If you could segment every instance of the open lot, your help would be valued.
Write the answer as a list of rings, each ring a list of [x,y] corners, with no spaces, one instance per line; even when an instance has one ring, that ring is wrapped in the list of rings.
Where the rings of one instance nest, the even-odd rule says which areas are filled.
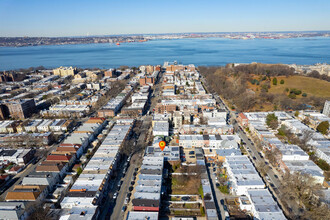
[[[186,194],[191,195],[199,194],[199,192],[198,190],[200,186],[201,181],[200,178],[188,176],[174,176],[173,174],[172,179],[172,194],[182,195]]]
[[[330,95],[330,82],[327,82],[327,81],[314,78],[296,75],[294,76],[288,76],[290,77],[280,76],[276,77],[277,79],[277,85],[273,85],[271,80],[270,85],[272,86],[271,87],[268,91],[268,93],[279,94],[287,94],[286,89],[286,88],[293,89],[293,88],[298,89],[302,91],[302,93],[307,93],[308,96],[312,96],[311,95],[319,97],[329,97]],[[259,86],[248,83],[249,88],[254,90],[256,93],[260,93],[262,81]],[[284,84],[280,84],[280,80],[284,80]],[[256,76],[252,78],[258,79],[261,76]],[[297,98],[301,98],[303,96],[299,95]],[[257,89],[258,87],[258,91],[256,91]]]

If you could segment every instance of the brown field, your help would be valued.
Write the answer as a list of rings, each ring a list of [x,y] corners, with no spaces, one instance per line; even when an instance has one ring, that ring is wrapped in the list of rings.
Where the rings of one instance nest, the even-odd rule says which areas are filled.
[[[176,176],[172,176],[172,193],[173,195],[192,194],[198,194],[198,189],[200,185],[200,178],[181,178]]]
[[[318,97],[330,97],[330,82],[323,80],[302,76],[292,76],[288,77],[282,76],[278,76],[280,77],[276,77],[278,82],[277,85],[272,85],[272,80],[271,83],[271,87],[268,92],[271,93],[275,94],[286,93],[285,90],[287,88],[291,89],[292,88],[300,89],[303,93],[307,93],[308,97],[312,95]],[[249,88],[252,89],[258,93],[260,92],[260,86],[253,85],[250,83],[248,83]],[[284,79],[285,83],[284,84],[280,84],[280,80]],[[296,98],[301,98],[302,96],[300,95]],[[259,89],[259,91],[256,91],[257,86]],[[258,76],[254,77],[254,78],[258,79]]]

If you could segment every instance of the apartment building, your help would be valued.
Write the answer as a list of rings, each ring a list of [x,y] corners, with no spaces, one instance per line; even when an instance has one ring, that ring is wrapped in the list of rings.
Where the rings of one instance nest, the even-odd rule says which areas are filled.
[[[34,99],[21,99],[23,100],[18,100],[5,103],[5,104],[8,108],[9,113],[11,118],[20,119],[24,119],[29,117],[34,113],[36,112],[36,107]]]
[[[328,117],[330,117],[330,101],[326,101],[324,105],[324,107],[322,113]]]
[[[60,68],[53,69],[53,73],[54,75],[58,75],[62,77],[67,76],[73,76],[78,73],[77,69],[72,67],[58,67]]]
[[[157,103],[157,104],[155,108],[155,113],[158,114],[163,114],[168,113],[166,114],[172,113],[177,110],[177,108],[176,104],[165,104]]]

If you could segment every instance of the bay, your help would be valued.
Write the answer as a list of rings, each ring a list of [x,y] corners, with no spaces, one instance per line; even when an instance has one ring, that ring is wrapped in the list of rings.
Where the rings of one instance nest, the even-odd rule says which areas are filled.
[[[161,64],[165,61],[172,61],[176,60],[181,63],[188,64],[192,63],[196,65],[224,65],[228,63],[245,63],[258,62],[265,63],[304,64],[308,65],[318,63],[330,63],[330,37],[316,37],[314,38],[270,39],[260,39],[248,40],[216,38],[205,38],[162,40],[152,40],[147,42],[135,43],[123,43],[119,46],[107,43],[101,44],[59,45],[54,45],[23,47],[0,47],[0,70],[4,70],[43,66],[47,68],[55,68],[61,66],[70,66],[90,68],[96,67],[103,68],[115,68],[123,65],[132,66],[136,66],[148,64],[154,65]]]

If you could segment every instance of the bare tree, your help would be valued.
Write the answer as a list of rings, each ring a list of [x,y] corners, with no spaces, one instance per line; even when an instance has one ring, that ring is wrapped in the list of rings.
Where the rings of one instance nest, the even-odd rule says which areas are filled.
[[[260,161],[259,160],[256,164],[256,167],[258,171],[259,171],[262,176],[265,176],[269,170],[270,169],[269,166],[264,163]]]
[[[303,129],[302,135],[300,139],[300,146],[304,151],[308,151],[309,149],[308,142],[312,139],[314,132],[311,130],[309,130],[305,129],[304,131]]]
[[[281,155],[282,155],[279,149],[275,147],[270,150],[266,150],[265,155],[266,157],[273,166],[276,167],[278,165],[278,161],[281,159]]]
[[[314,212],[320,207],[320,198],[324,197],[320,192],[321,186],[315,182],[314,178],[307,174],[300,173],[296,172],[291,175],[288,171],[283,177],[282,184],[280,188],[281,193],[281,197],[283,201],[287,201],[284,203],[304,220],[307,215],[311,219],[322,219],[323,214],[318,214]]]

